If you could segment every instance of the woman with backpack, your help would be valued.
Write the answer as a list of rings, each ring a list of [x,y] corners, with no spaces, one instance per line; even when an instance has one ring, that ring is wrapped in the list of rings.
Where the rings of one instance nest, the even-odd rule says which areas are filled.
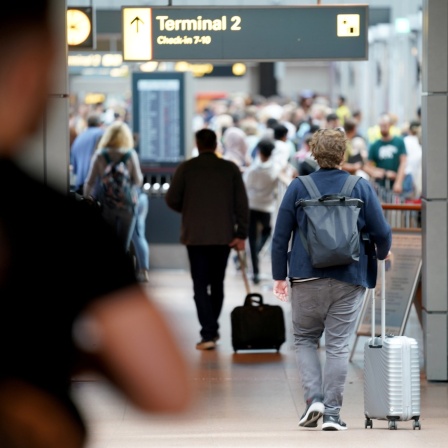
[[[140,165],[138,155],[134,148],[134,141],[132,133],[128,125],[121,121],[116,121],[107,127],[98,144],[98,148],[92,156],[90,167],[84,186],[84,196],[100,202],[103,217],[113,228],[123,243],[123,247],[128,251],[136,222],[136,213],[138,197],[138,190],[143,182],[143,176]]]

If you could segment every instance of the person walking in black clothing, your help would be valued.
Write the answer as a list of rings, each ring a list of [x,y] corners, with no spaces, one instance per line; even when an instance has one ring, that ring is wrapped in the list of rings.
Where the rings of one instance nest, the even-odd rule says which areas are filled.
[[[201,340],[195,345],[198,350],[213,350],[219,337],[219,320],[224,298],[224,280],[230,249],[244,250],[249,220],[248,200],[240,169],[235,163],[216,156],[217,140],[216,132],[209,129],[200,129],[195,135],[199,155],[180,164],[175,172],[170,186],[165,197],[167,205],[172,209],[182,214],[182,219],[180,240],[187,248],[193,285],[194,299],[201,328],[200,332]]]

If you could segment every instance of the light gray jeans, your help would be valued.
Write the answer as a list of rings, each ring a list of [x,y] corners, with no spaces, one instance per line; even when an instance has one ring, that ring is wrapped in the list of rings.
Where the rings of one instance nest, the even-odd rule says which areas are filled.
[[[365,292],[365,288],[329,278],[321,278],[304,282],[292,283],[291,292],[292,317],[295,349],[298,368],[305,400],[315,398],[321,399],[325,406],[325,415],[339,415],[343,400],[343,394],[348,369],[349,351],[348,345],[355,328]],[[324,369],[322,368],[318,351],[319,341],[325,329],[325,344],[326,356]]]

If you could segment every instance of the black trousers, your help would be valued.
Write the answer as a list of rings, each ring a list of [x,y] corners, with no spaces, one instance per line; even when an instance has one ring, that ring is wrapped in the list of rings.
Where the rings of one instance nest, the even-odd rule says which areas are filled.
[[[259,253],[271,234],[271,214],[268,212],[264,212],[250,209],[250,216],[248,234],[249,243],[252,266],[254,276],[259,274]]]
[[[187,248],[190,266],[190,272],[193,283],[194,299],[196,307],[198,319],[201,326],[200,334],[203,340],[211,340],[218,336],[219,324],[218,320],[222,309],[224,298],[224,281],[227,264],[231,248],[226,245],[188,245]]]

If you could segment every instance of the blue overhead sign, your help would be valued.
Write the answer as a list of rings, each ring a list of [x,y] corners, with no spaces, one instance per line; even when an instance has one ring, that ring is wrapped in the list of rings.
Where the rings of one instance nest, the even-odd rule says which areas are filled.
[[[250,60],[269,61],[298,59],[309,60],[366,60],[368,56],[368,5],[318,5],[320,6],[272,7],[169,7],[162,8],[122,7],[123,42],[123,58],[127,61],[212,61],[217,60],[246,61]]]

